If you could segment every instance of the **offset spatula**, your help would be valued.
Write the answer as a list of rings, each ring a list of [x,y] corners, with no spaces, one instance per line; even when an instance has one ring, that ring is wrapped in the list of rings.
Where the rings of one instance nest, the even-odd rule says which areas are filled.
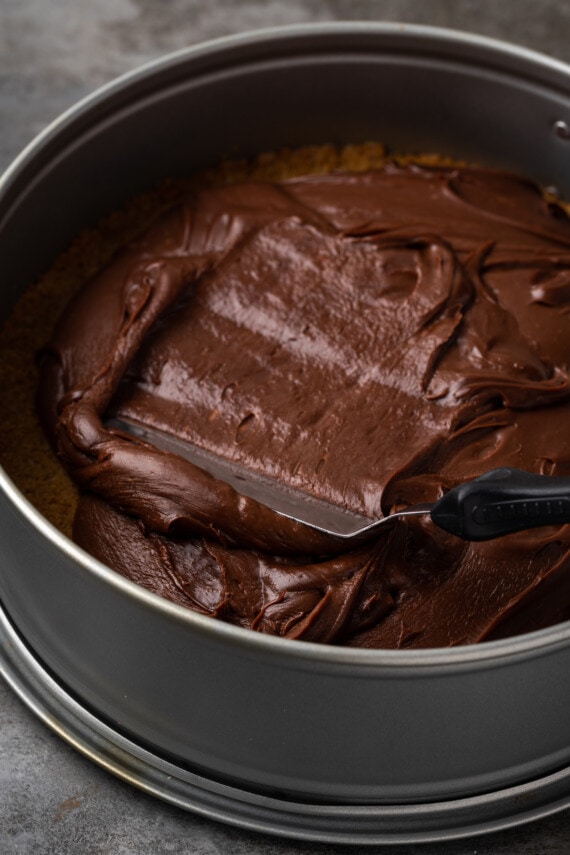
[[[181,456],[220,480],[229,484],[242,494],[254,499],[282,515],[337,538],[348,540],[362,540],[382,526],[403,517],[429,515],[435,525],[465,540],[478,541],[493,539],[511,533],[536,527],[570,522],[570,478],[537,475],[512,468],[501,468],[490,471],[473,480],[458,485],[434,503],[414,505],[373,522],[367,517],[287,487],[265,476],[260,475],[168,434],[137,422],[113,417],[106,426],[143,440],[159,449]]]

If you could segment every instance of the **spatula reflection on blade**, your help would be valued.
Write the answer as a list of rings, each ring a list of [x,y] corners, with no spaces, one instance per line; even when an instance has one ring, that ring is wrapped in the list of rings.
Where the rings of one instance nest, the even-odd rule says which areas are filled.
[[[480,541],[535,527],[570,522],[570,478],[545,476],[510,468],[495,469],[451,489],[438,502],[414,505],[380,519],[375,520],[286,486],[165,432],[133,420],[115,417],[106,422],[106,426],[147,442],[160,450],[178,455],[231,486],[238,492],[253,499],[282,515],[336,538],[357,542],[368,538],[380,527],[403,517],[429,515],[435,525],[465,540]]]

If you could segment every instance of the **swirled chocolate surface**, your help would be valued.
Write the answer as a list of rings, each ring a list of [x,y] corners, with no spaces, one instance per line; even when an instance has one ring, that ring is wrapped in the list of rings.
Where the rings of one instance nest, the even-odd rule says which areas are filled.
[[[137,419],[311,494],[374,517],[412,503],[434,500],[456,484],[503,464],[545,474],[570,475],[570,220],[528,181],[502,172],[472,168],[432,168],[389,164],[376,172],[298,178],[279,184],[252,183],[205,189],[186,198],[86,284],[67,309],[42,356],[39,402],[43,424],[81,491],[73,535],[79,544],[116,570],[161,595],[200,612],[262,632],[313,641],[371,647],[444,646],[475,642],[539,628],[570,617],[570,526],[542,528],[480,544],[465,543],[418,518],[383,528],[368,544],[341,552],[327,539],[258,505],[188,462],[108,427],[110,413]]]

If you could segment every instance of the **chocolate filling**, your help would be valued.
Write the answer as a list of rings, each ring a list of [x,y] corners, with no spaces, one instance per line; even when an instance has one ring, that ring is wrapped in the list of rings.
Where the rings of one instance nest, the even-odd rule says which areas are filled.
[[[291,486],[374,518],[415,502],[435,500],[454,485],[503,464],[546,474],[570,475],[570,220],[528,181],[503,172],[471,168],[433,168],[388,164],[378,171],[209,188],[190,195],[88,282],[68,307],[42,357],[39,403],[43,424],[81,492],[74,528],[75,541],[108,565],[151,590],[202,613],[263,632],[314,641],[370,647],[443,646],[474,642],[539,628],[570,617],[570,526],[543,528],[482,544],[465,543],[418,518],[386,527],[366,545],[342,551],[330,539],[260,506],[186,461],[108,427],[107,417],[113,413],[145,422]]]

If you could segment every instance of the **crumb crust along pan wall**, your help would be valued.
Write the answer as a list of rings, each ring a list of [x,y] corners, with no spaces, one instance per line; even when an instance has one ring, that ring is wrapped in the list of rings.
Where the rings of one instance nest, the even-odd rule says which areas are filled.
[[[50,526],[2,474],[0,497],[0,596],[6,620],[45,670],[86,710],[109,727],[176,766],[249,794],[259,812],[264,799],[286,799],[299,805],[322,804],[364,807],[430,805],[480,798],[553,775],[565,776],[570,764],[569,674],[570,627],[566,624],[515,639],[472,647],[414,652],[349,650],[270,638],[213,621],[157,598],[97,563]],[[63,116],[34,141],[6,173],[0,185],[0,255],[3,271],[2,312],[5,317],[23,289],[55,259],[78,230],[165,176],[186,175],[228,156],[245,156],[285,146],[379,140],[400,151],[429,151],[514,169],[570,198],[569,144],[563,131],[570,122],[570,68],[518,48],[466,35],[421,27],[357,23],[293,27],[220,40],[169,56],[102,89]],[[375,841],[391,839],[388,823],[378,819]],[[515,809],[502,815],[503,824],[521,820]],[[422,829],[410,822],[409,839],[422,839]],[[448,837],[465,833],[466,825],[447,830]],[[551,810],[565,803],[557,791]],[[34,234],[34,253],[29,253],[29,234]],[[4,650],[7,674],[14,669]],[[353,840],[361,840],[355,820]]]

